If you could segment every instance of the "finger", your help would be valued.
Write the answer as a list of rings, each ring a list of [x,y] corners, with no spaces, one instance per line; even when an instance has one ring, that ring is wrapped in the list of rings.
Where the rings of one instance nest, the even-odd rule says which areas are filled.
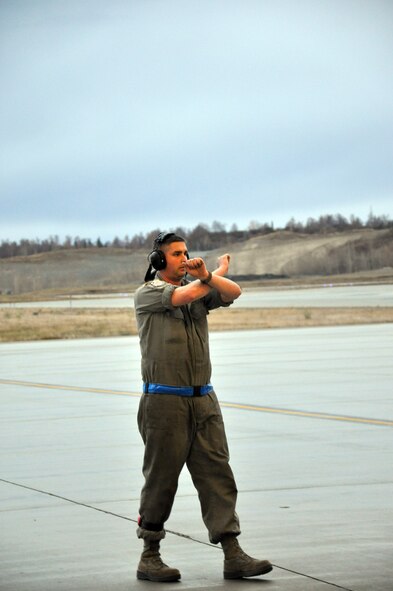
[[[196,269],[202,266],[203,265],[203,261],[201,259],[197,258],[195,259],[190,259],[186,262],[186,266],[193,269]]]

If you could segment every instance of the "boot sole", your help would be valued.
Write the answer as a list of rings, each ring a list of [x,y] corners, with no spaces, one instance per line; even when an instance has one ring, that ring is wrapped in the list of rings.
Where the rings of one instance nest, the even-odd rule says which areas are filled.
[[[137,573],[137,579],[142,580],[148,580],[154,582],[172,582],[177,581],[181,578],[180,574],[176,575],[158,576],[156,577],[152,575],[149,575],[143,572],[138,570]]]
[[[247,571],[223,572],[224,579],[237,579],[250,577],[267,574],[273,570],[273,566],[269,564],[262,568]]]

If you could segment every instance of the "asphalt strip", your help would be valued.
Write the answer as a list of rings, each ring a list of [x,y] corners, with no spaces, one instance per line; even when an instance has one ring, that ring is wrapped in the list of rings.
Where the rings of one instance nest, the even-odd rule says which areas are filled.
[[[87,508],[102,513],[137,524],[137,520],[106,510],[78,501],[56,494],[19,483],[0,478],[0,482],[28,490],[62,500],[69,503]],[[345,591],[354,591],[354,590],[304,573],[273,564],[274,568],[278,569],[312,580],[331,586],[331,587]],[[180,537],[185,538],[193,542],[207,546],[216,549],[220,549],[218,546],[202,541],[182,533],[167,529],[166,530],[167,533]]]

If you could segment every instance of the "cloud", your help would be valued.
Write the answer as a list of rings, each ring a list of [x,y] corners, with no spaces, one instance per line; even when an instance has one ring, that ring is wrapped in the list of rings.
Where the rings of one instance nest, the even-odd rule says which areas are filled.
[[[392,171],[391,166],[393,114],[392,105],[391,31],[393,6],[387,1],[268,1],[133,2],[116,0],[57,3],[41,0],[33,3],[4,1],[0,7],[2,47],[1,82],[6,91],[0,96],[1,124],[1,231],[50,228],[59,233],[65,227],[76,230],[103,227],[113,235],[126,224],[134,232],[175,225],[192,226],[201,221],[245,224],[252,219],[266,221],[333,209],[362,215],[371,207],[385,207],[384,213],[391,214]]]

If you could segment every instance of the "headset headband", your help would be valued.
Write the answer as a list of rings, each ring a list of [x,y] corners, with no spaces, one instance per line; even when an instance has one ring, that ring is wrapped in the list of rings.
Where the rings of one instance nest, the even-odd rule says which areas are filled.
[[[160,232],[157,236],[154,241],[154,245],[158,245],[157,246],[161,245],[171,236],[175,236],[175,233],[173,232]]]

